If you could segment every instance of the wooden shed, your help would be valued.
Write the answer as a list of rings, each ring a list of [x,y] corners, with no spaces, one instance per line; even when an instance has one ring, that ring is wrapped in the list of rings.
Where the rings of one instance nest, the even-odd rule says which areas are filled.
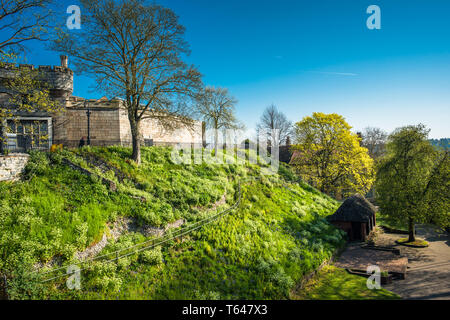
[[[327,218],[329,222],[343,230],[347,233],[350,241],[365,241],[370,233],[376,225],[376,208],[369,201],[359,194],[357,194],[344,201],[344,202],[335,213]]]

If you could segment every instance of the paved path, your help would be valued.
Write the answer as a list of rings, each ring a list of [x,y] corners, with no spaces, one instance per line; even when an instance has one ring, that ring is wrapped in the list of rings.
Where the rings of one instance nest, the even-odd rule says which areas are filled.
[[[430,226],[418,226],[416,229],[417,236],[428,241],[430,245],[428,248],[420,249],[395,245],[394,240],[406,236],[404,235],[382,234],[376,244],[393,246],[400,249],[402,254],[405,254],[409,260],[408,269],[405,280],[394,281],[392,284],[384,286],[385,289],[396,293],[405,299],[450,299],[450,237],[446,232],[440,231]]]
[[[380,267],[381,271],[386,271],[404,274],[406,272],[408,263],[408,258],[399,256],[391,252],[387,251],[365,249],[359,244],[349,244],[344,252],[339,257],[335,264],[336,267],[366,272],[367,268],[374,265]]]

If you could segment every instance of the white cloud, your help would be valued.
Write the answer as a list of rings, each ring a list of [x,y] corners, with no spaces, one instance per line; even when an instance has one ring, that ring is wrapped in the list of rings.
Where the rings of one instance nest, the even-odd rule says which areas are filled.
[[[311,71],[309,72],[323,74],[327,75],[331,75],[346,76],[358,76],[358,74],[354,73],[337,72],[318,71]]]

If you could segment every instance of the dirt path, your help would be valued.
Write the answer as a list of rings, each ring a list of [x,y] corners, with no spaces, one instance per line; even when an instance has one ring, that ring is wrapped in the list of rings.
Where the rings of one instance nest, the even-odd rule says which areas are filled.
[[[418,226],[416,230],[418,237],[423,238],[429,242],[430,247],[422,249],[411,248],[395,245],[395,240],[404,236],[389,234],[382,234],[376,244],[394,246],[400,249],[402,254],[405,254],[409,260],[408,269],[405,280],[394,281],[393,283],[383,288],[398,294],[405,299],[450,299],[450,237],[446,232],[438,230],[431,226]]]

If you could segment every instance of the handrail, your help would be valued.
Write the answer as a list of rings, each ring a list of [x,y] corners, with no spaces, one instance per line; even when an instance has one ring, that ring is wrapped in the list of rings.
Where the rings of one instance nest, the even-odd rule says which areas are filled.
[[[173,233],[164,235],[160,237],[145,241],[141,243],[106,254],[68,265],[80,265],[98,260],[105,257],[115,254],[115,258],[104,261],[106,263],[113,262],[145,250],[151,249],[155,247],[191,233],[196,230],[217,220],[221,217],[227,215],[234,210],[240,205],[242,198],[241,182],[238,183],[238,199],[234,205],[227,209],[212,216],[206,218],[186,227],[177,230]],[[120,256],[117,255],[124,251],[139,247],[146,244],[151,243],[151,244]],[[43,283],[67,276],[70,274],[64,274],[47,279],[40,281]],[[59,267],[40,274],[45,275],[68,268],[66,267]],[[80,272],[88,268],[82,268],[76,272]]]

